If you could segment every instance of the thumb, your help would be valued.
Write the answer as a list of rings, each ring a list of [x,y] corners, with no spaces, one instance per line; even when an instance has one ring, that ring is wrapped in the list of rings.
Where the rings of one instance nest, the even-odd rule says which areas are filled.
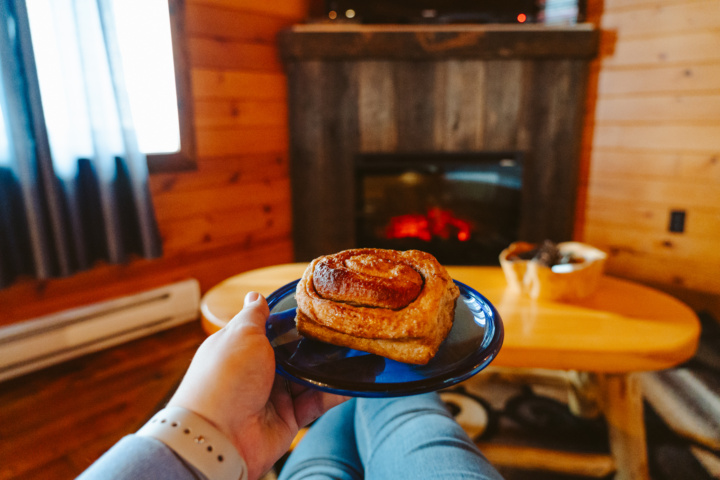
[[[250,292],[245,296],[243,309],[229,322],[227,326],[232,328],[251,327],[259,327],[264,333],[265,323],[269,315],[269,309],[265,298],[257,292]]]

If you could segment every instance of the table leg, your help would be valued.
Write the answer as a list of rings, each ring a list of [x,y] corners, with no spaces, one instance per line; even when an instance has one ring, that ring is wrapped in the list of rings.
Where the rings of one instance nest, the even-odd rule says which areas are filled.
[[[575,415],[582,418],[595,418],[601,414],[599,402],[600,390],[598,383],[598,375],[590,372],[576,371],[566,371],[568,386],[568,406],[571,412]]]
[[[603,375],[600,379],[602,406],[608,426],[611,453],[615,461],[617,472],[614,480],[638,480],[649,479],[645,425],[644,424],[641,386],[637,378],[632,375],[619,374]]]

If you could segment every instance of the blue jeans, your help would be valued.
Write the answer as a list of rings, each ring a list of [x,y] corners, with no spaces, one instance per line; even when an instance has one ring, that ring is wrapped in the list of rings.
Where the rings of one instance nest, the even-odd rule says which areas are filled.
[[[415,396],[381,399],[359,398],[350,400],[328,412],[313,425],[291,454],[280,472],[279,480],[314,479],[348,480],[353,479],[470,479],[503,480],[448,412],[436,393]]]

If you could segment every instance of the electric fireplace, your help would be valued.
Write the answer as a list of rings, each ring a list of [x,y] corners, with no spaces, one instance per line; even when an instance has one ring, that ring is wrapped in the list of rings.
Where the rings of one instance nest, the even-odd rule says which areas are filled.
[[[497,251],[515,241],[565,241],[574,235],[586,89],[590,61],[597,56],[599,31],[588,25],[552,28],[498,25],[330,25],[322,24],[297,25],[279,35],[280,48],[288,76],[288,106],[293,258],[300,263],[345,249],[371,245],[419,248],[437,252],[445,264],[495,263]],[[413,152],[437,152],[443,155],[407,156]],[[510,152],[499,155],[471,152]]]
[[[502,249],[519,237],[523,167],[522,152],[497,152],[451,153],[431,153],[359,154],[355,161],[356,197],[356,246],[362,247],[390,248],[399,250],[416,249],[430,252],[443,264],[466,264],[485,265],[498,264],[498,256]]]

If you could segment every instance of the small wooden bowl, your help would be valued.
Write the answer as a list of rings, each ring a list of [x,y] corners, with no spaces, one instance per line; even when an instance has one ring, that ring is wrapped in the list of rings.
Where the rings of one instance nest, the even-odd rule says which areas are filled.
[[[515,291],[528,295],[534,299],[561,300],[576,300],[588,297],[596,290],[598,282],[603,273],[604,265],[607,258],[606,253],[592,246],[578,242],[563,242],[556,245],[562,255],[571,254],[573,258],[579,259],[578,263],[568,263],[560,264],[549,267],[535,260],[525,260],[514,258],[517,254],[535,249],[538,245],[525,242],[515,242],[500,253],[500,263],[510,288]]]

